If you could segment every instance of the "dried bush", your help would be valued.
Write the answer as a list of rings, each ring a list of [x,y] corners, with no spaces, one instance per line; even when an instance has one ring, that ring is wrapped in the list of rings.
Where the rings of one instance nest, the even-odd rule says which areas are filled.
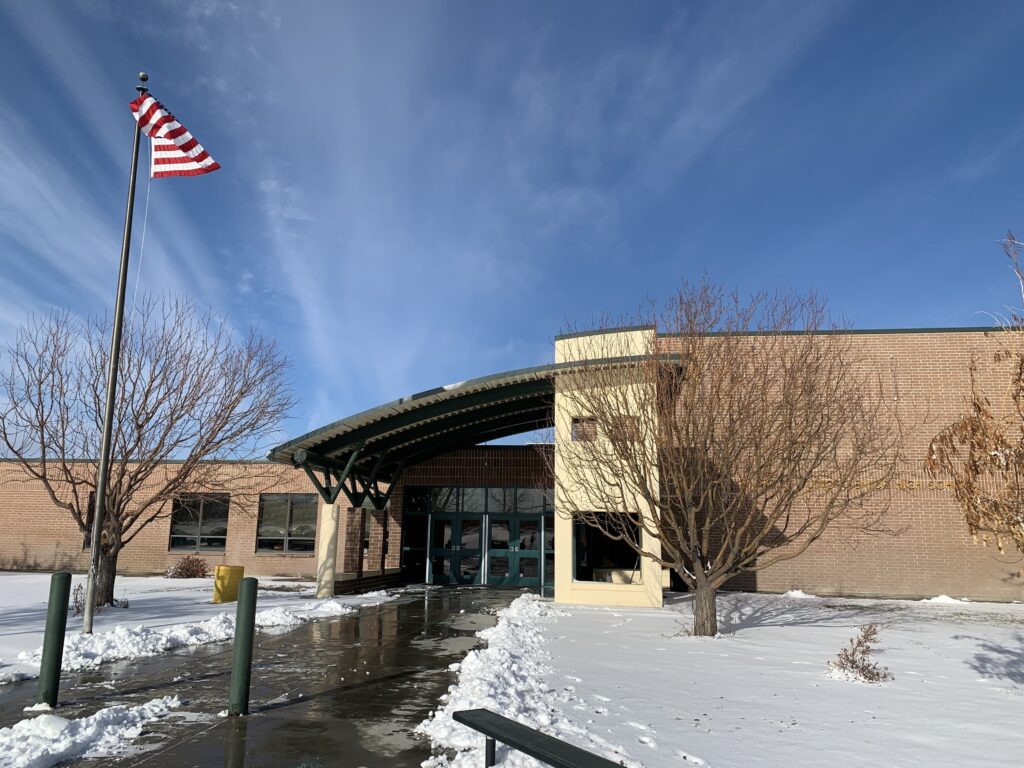
[[[943,477],[952,483],[954,496],[965,517],[969,533],[986,546],[993,540],[999,552],[1004,553],[1007,543],[1024,554],[1024,430],[1024,313],[1011,310],[1009,317],[996,315],[999,331],[993,334],[996,350],[991,361],[1001,377],[1005,375],[1008,380],[996,383],[982,374],[992,367],[987,364],[982,371],[978,358],[972,359],[969,368],[971,391],[970,408],[957,421],[944,427],[930,443],[925,465],[933,477]],[[1002,242],[1024,299],[1024,267],[1021,263],[1024,246],[1010,231]]]
[[[71,601],[71,608],[74,616],[78,617],[84,613],[85,593],[85,585],[80,583],[72,590]],[[94,610],[97,614],[107,605],[101,595],[96,595]],[[114,607],[125,608],[129,608],[129,602],[127,597],[123,597],[119,600],[115,598],[111,604]]]
[[[197,556],[191,555],[187,555],[168,568],[166,575],[167,578],[204,578],[209,576],[209,565],[205,560]]]
[[[78,617],[82,615],[84,611],[85,595],[85,585],[80,583],[74,587],[72,591],[71,606],[74,616]],[[102,610],[102,605],[98,604],[96,607],[97,610]]]
[[[869,683],[877,683],[894,679],[887,667],[880,667],[872,658],[873,647],[878,641],[879,628],[877,624],[870,624],[860,627],[860,634],[856,637],[850,639],[848,647],[842,649],[839,653],[836,660],[829,662],[829,669],[838,676]]]

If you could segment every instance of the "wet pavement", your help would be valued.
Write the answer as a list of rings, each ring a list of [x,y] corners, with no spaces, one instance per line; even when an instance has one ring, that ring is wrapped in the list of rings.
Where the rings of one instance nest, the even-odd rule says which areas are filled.
[[[121,703],[135,705],[166,695],[178,695],[184,703],[175,715],[151,724],[133,746],[145,750],[124,757],[78,761],[78,766],[151,766],[247,768],[341,766],[417,766],[430,755],[427,741],[412,731],[432,710],[455,677],[448,667],[481,643],[474,633],[495,623],[494,614],[521,592],[474,588],[436,588],[402,594],[396,601],[362,609],[358,614],[308,623],[283,634],[258,633],[252,677],[251,716],[230,719],[219,714],[227,709],[231,645],[206,646],[129,663],[109,664],[94,672],[67,676],[57,714],[70,718],[91,714],[102,707]],[[6,686],[0,698],[0,724],[9,725],[25,716],[20,709],[34,701],[35,680]]]

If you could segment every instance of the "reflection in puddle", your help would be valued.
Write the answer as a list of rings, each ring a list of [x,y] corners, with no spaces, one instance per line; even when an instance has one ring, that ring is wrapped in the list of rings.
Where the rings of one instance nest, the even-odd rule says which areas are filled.
[[[131,704],[170,692],[179,694],[195,717],[163,722],[139,742],[150,750],[142,756],[87,761],[88,768],[173,765],[259,768],[338,765],[398,768],[416,768],[430,755],[427,740],[414,734],[414,729],[433,709],[454,678],[449,666],[482,643],[475,633],[496,623],[494,614],[519,593],[483,589],[449,588],[401,596],[397,601],[362,610],[359,614],[308,623],[284,635],[260,635],[254,661],[252,713],[248,718],[219,718],[215,715],[226,708],[230,665],[230,648],[208,647],[185,658],[156,658],[127,666],[116,680],[116,694]],[[99,689],[96,695],[110,696],[111,690]]]

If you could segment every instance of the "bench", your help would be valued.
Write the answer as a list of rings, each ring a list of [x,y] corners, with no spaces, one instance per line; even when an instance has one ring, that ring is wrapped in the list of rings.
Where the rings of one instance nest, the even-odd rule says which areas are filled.
[[[495,765],[495,742],[497,741],[556,768],[622,768],[620,764],[594,754],[485,709],[474,709],[453,712],[454,720],[485,735],[485,768],[490,768]]]

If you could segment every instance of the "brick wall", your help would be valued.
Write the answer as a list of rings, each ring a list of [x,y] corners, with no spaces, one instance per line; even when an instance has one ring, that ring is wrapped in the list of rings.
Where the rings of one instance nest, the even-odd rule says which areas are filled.
[[[968,408],[970,387],[968,367],[973,357],[979,360],[981,385],[995,397],[995,406],[1008,381],[1007,373],[993,362],[997,339],[979,331],[901,332],[851,334],[854,348],[865,364],[879,373],[894,402],[904,431],[903,459],[897,480],[888,491],[878,497],[875,506],[889,504],[886,526],[904,531],[898,536],[854,534],[839,528],[829,531],[803,554],[739,581],[737,586],[775,592],[797,589],[823,595],[899,596],[918,598],[943,594],[993,600],[1024,600],[1024,581],[1016,575],[1024,563],[1019,553],[1010,549],[1005,556],[970,539],[962,515],[944,481],[929,477],[923,467],[929,442],[941,428],[959,418]]]
[[[83,535],[70,515],[53,504],[40,483],[29,478],[14,462],[1,461],[0,470],[0,569],[54,570],[63,568],[81,572],[88,568],[88,550],[83,549]],[[220,564],[242,565],[250,575],[315,576],[315,554],[256,553],[255,545],[258,516],[258,492],[279,493],[310,493],[315,491],[303,472],[281,465],[236,463],[223,465],[226,473],[257,475],[258,490],[245,496],[232,496],[229,511],[227,544],[224,553],[198,552],[212,566]],[[187,552],[169,551],[170,533],[170,508],[169,504],[164,514],[141,530],[137,537],[126,546],[119,556],[118,571],[127,574],[160,574]]]

